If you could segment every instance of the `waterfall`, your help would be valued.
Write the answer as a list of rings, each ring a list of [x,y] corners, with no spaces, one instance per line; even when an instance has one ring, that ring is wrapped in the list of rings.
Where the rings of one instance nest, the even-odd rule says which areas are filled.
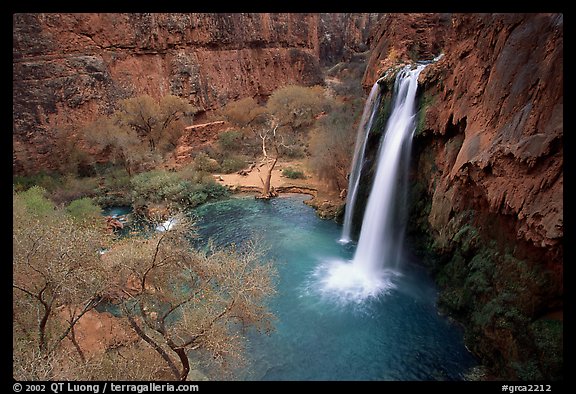
[[[374,272],[382,267],[397,268],[400,249],[403,235],[401,230],[406,218],[396,214],[405,211],[405,191],[406,184],[404,180],[406,176],[407,166],[400,166],[403,154],[409,153],[413,133],[415,129],[415,102],[418,76],[426,65],[418,65],[414,70],[407,66],[400,71],[395,81],[393,107],[378,154],[378,160],[376,172],[366,209],[356,252],[352,263],[359,269]]]
[[[357,136],[351,171],[349,178],[343,229],[340,241],[342,243],[347,243],[351,241],[351,234],[353,214],[357,195],[360,177],[362,170],[366,145],[371,127],[378,107],[380,90],[378,82],[375,82],[366,101],[360,123],[358,127]]]
[[[405,207],[407,185],[408,163],[412,139],[415,128],[415,105],[418,76],[426,65],[420,64],[413,66],[405,66],[396,77],[393,95],[392,110],[378,150],[376,171],[363,219],[356,252],[351,262],[332,261],[320,266],[316,274],[320,279],[322,292],[337,296],[340,300],[360,302],[369,297],[377,296],[395,287],[391,279],[398,274],[406,219]]]

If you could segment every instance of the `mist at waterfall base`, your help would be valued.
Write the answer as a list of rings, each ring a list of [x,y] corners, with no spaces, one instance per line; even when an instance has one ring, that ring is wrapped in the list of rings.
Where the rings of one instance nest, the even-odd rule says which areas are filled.
[[[406,216],[407,175],[412,136],[415,129],[415,105],[418,76],[426,65],[420,64],[415,67],[406,66],[397,74],[393,94],[392,109],[378,149],[376,171],[364,215],[356,252],[351,261],[328,261],[318,267],[316,274],[324,295],[345,302],[360,303],[367,299],[385,295],[396,286],[395,282],[400,273],[400,264]],[[371,118],[367,121],[363,119],[359,128],[356,148],[350,179],[350,194],[352,198],[348,198],[341,242],[349,241],[353,209],[357,192],[367,137],[370,131],[375,110],[378,106],[378,99],[373,98],[378,83],[375,83],[364,110],[363,118],[370,112]]]
[[[307,197],[298,194],[266,201],[257,200],[252,197],[236,198],[204,205],[195,210],[197,235],[195,246],[199,248],[205,247],[209,238],[218,246],[240,245],[249,240],[256,240],[259,246],[268,249],[267,258],[273,259],[278,270],[277,293],[269,300],[268,307],[275,314],[274,329],[269,335],[247,330],[249,340],[245,354],[249,362],[237,377],[242,380],[462,380],[467,371],[477,363],[465,348],[461,329],[438,314],[435,304],[438,290],[423,268],[411,261],[403,261],[403,276],[394,277],[396,288],[389,288],[387,296],[370,298],[361,303],[341,303],[338,299],[323,296],[316,269],[326,261],[348,261],[354,256],[354,244],[343,245],[338,242],[341,226],[334,222],[320,219],[312,208],[302,203]]]

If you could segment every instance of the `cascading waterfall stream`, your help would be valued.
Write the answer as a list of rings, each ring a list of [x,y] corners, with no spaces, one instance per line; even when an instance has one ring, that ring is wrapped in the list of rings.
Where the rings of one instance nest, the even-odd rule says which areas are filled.
[[[374,84],[366,101],[360,123],[359,123],[352,165],[352,170],[349,177],[348,189],[342,235],[339,242],[343,243],[347,243],[351,241],[351,237],[353,214],[357,196],[358,188],[364,160],[365,150],[369,134],[378,106],[380,95],[380,88],[377,80]]]
[[[351,262],[332,261],[320,266],[316,274],[320,279],[322,291],[331,295],[335,295],[344,301],[354,301],[359,302],[369,297],[374,297],[386,292],[393,287],[392,278],[398,273],[405,223],[405,203],[408,166],[407,162],[411,147],[412,136],[415,130],[415,103],[418,84],[418,75],[427,65],[419,64],[414,67],[406,66],[397,75],[394,88],[392,110],[379,148],[376,172],[364,215],[356,252]]]
[[[374,271],[380,268],[384,257],[384,267],[397,268],[397,253],[400,246],[400,232],[398,226],[402,225],[405,219],[394,220],[396,211],[404,211],[404,207],[398,205],[405,203],[396,199],[398,186],[403,186],[403,180],[406,174],[399,174],[400,169],[407,170],[400,166],[402,155],[410,145],[415,127],[415,102],[418,76],[426,65],[418,65],[413,71],[407,66],[398,74],[395,85],[395,101],[392,112],[388,121],[383,141],[379,149],[377,169],[369,197],[353,264],[363,270]]]

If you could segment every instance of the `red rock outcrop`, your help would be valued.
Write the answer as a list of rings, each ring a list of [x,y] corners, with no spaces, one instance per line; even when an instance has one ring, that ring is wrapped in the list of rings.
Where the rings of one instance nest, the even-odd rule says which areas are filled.
[[[559,263],[562,257],[561,244],[563,233],[563,34],[561,15],[508,14],[504,15],[455,15],[444,58],[428,68],[422,76],[424,84],[431,87],[426,93],[434,103],[434,109],[427,113],[424,127],[438,134],[454,132],[464,133],[462,144],[453,162],[446,163],[443,176],[435,191],[430,221],[435,228],[439,228],[449,220],[439,207],[448,203],[458,209],[465,194],[459,191],[474,184],[487,204],[488,211],[513,218],[517,238],[553,252],[549,257]]]
[[[370,41],[375,29],[380,25],[380,21],[384,14],[372,13],[328,13],[319,15],[318,35],[319,39],[319,51],[320,61],[322,65],[329,65],[344,60],[351,60],[355,54],[365,52],[370,49]]]

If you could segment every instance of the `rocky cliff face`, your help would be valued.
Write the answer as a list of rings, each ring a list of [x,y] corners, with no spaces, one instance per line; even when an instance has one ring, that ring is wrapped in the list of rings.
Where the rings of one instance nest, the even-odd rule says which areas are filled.
[[[351,60],[355,54],[365,52],[369,50],[374,31],[380,26],[380,21],[384,14],[370,13],[331,13],[327,14],[320,14],[318,27],[319,39],[319,54],[321,65],[330,65],[343,60]]]
[[[378,32],[383,32],[370,61],[364,82],[368,86],[390,66],[414,56],[409,54],[410,43],[422,39],[418,58],[428,58],[442,51],[445,57],[427,67],[421,74],[421,103],[414,145],[411,233],[413,242],[427,240],[419,245],[435,259],[432,268],[443,291],[439,302],[442,307],[465,324],[468,346],[500,377],[520,379],[562,378],[563,215],[563,16],[556,14],[512,14],[496,15],[456,14],[447,19],[442,16],[423,16],[421,21],[399,26],[395,20],[388,19]],[[404,41],[393,41],[399,37],[405,37]]]
[[[348,47],[348,53],[365,49],[366,30],[374,24],[374,16],[367,15],[354,24],[348,14],[325,16],[317,14],[17,14],[13,16],[14,163],[16,172],[46,166],[53,151],[53,135],[56,128],[93,119],[96,114],[109,111],[118,99],[143,94],[159,97],[170,94],[186,98],[201,110],[216,109],[231,100],[247,97],[265,97],[279,87],[289,84],[315,85],[323,83],[320,65],[340,60],[344,54],[341,48]]]
[[[371,54],[368,62],[363,81],[364,87],[368,88],[388,69],[401,62],[421,60],[430,60],[442,52],[451,24],[451,14],[417,13],[395,13],[384,15],[381,19],[378,27],[370,30],[372,34],[368,39],[371,45]]]

